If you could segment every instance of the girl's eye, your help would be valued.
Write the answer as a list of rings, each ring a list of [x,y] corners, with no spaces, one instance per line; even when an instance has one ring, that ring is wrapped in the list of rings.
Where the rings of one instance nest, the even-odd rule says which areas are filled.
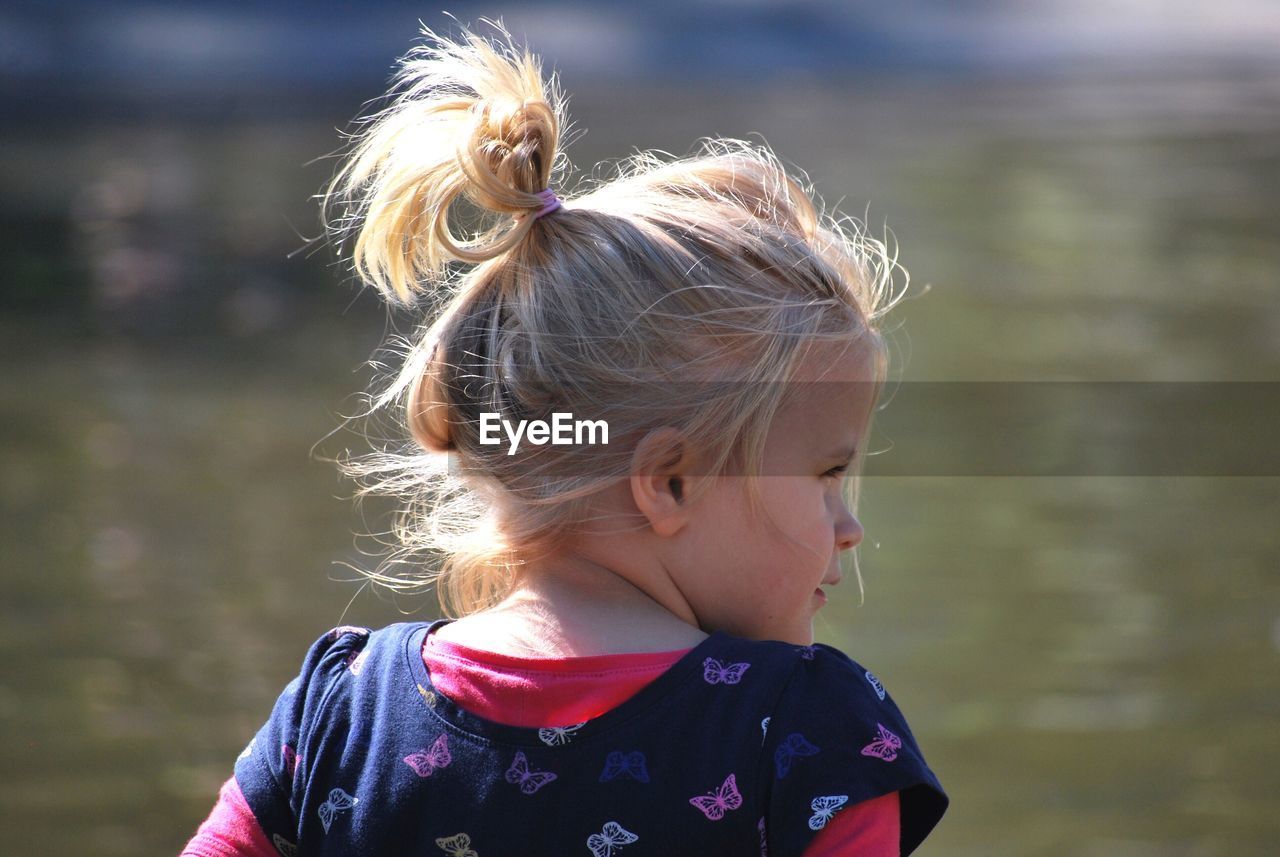
[[[828,477],[839,479],[846,473],[848,469],[847,465],[839,465],[828,470],[823,476]]]

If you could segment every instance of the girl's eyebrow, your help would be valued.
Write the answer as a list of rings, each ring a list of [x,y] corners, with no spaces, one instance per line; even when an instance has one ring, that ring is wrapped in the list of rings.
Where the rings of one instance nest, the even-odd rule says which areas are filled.
[[[827,454],[826,458],[834,460],[847,461],[851,460],[857,452],[857,445],[855,445],[841,447]]]

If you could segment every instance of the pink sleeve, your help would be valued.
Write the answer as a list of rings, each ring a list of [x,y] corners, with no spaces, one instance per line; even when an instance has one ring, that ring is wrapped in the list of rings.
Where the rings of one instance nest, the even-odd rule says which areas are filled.
[[[247,803],[239,786],[233,777],[225,782],[221,789],[218,801],[208,817],[182,851],[180,857],[280,857],[266,837]]]
[[[898,792],[893,792],[854,805],[836,813],[805,850],[802,857],[900,857],[900,829]]]

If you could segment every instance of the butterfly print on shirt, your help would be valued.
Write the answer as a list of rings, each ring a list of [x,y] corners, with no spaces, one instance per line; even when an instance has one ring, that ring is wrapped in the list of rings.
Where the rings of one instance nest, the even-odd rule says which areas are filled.
[[[297,845],[278,834],[272,834],[272,840],[273,844],[279,854],[283,857],[296,857],[297,853]]]
[[[897,755],[897,751],[902,748],[902,742],[897,736],[877,722],[879,736],[861,750],[861,755],[879,758],[887,762],[895,761]]]
[[[513,762],[505,775],[506,781],[514,785],[518,785],[522,793],[531,795],[557,778],[557,774],[547,771],[531,771],[526,756],[521,752],[517,751]]]
[[[587,840],[587,846],[595,857],[608,857],[623,846],[636,842],[640,838],[635,834],[630,832],[613,820],[604,825],[601,833],[590,835]]]
[[[349,794],[340,788],[335,788],[330,791],[327,800],[319,806],[318,813],[325,832],[329,831],[332,823],[339,812],[351,809],[359,802],[357,798]]]
[[[842,808],[850,800],[847,795],[816,796],[811,803],[811,809],[815,812],[808,822],[809,828],[813,830],[821,830],[833,816],[835,812]]]
[[[650,779],[647,771],[645,755],[639,751],[624,753],[620,751],[612,751],[607,755],[603,771],[599,778],[599,782],[608,782],[624,775],[643,783],[649,783]]]
[[[443,837],[435,839],[435,844],[451,857],[479,857],[478,853],[470,847],[471,843],[469,835],[464,832],[450,837]]]
[[[704,660],[704,680],[709,684],[718,684],[735,685],[739,683],[751,663],[739,663],[723,664],[715,659],[709,657]]]
[[[539,728],[538,733],[539,739],[548,746],[561,746],[567,744],[572,738],[574,733],[581,729],[587,723],[584,721],[575,725],[559,727],[553,727]]]
[[[447,734],[441,734],[429,749],[420,750],[405,757],[403,761],[420,777],[429,777],[434,771],[448,766],[453,761],[448,747]]]
[[[800,757],[816,755],[820,750],[799,733],[792,733],[786,736],[776,749],[774,757],[777,775],[779,779],[784,778],[790,772],[793,762]]]
[[[357,654],[349,656],[346,663],[350,672],[354,675],[359,675],[369,654],[370,649],[364,648]]]
[[[703,812],[708,819],[713,821],[722,819],[727,811],[733,810],[742,806],[743,799],[736,785],[736,774],[730,773],[721,786],[706,795],[691,798],[689,802]]]

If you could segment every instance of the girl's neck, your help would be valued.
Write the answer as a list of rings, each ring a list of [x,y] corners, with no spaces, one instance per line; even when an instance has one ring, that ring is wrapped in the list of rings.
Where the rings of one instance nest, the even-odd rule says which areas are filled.
[[[436,637],[475,649],[526,658],[563,658],[646,652],[661,652],[692,648],[708,636],[704,631],[680,619],[622,577],[591,563],[562,562],[519,575],[512,592],[498,605],[465,617],[436,630]]]

